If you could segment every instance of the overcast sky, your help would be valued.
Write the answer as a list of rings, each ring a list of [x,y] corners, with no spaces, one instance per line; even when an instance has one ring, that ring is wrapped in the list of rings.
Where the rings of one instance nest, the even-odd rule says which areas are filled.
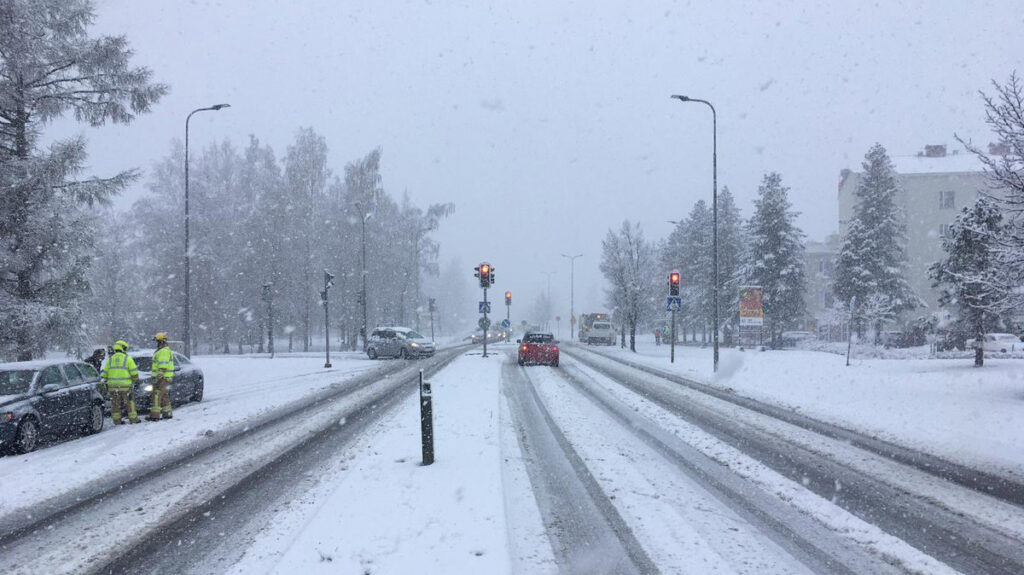
[[[576,312],[603,308],[599,262],[601,238],[624,219],[639,220],[651,240],[664,237],[697,199],[711,196],[711,114],[706,107],[669,100],[674,92],[711,100],[718,110],[719,184],[730,187],[747,217],[763,173],[780,171],[808,236],[817,240],[837,229],[836,189],[841,168],[857,168],[870,145],[879,140],[894,155],[912,155],[928,143],[955,146],[954,133],[988,143],[978,91],[994,79],[1005,80],[1024,54],[1020,1],[836,2],[561,2],[547,1],[486,2],[192,1],[97,0],[97,32],[128,35],[138,63],[149,67],[172,91],[152,112],[131,125],[91,129],[63,122],[50,133],[84,132],[90,140],[91,163],[96,176],[131,167],[147,168],[169,151],[171,138],[182,138],[184,118],[194,108],[228,101],[231,109],[195,117],[191,126],[193,147],[227,137],[241,147],[253,133],[283,156],[298,127],[311,126],[327,138],[333,172],[377,146],[383,147],[383,184],[396,197],[406,190],[417,204],[454,201],[458,209],[439,232],[443,260],[460,257],[469,277],[476,262],[487,259],[497,268],[497,290],[511,289],[525,305],[547,284],[541,271],[559,271],[552,279],[552,294],[567,316],[569,272],[561,253],[583,253],[576,266]],[[121,199],[128,206],[138,195],[137,189]]]

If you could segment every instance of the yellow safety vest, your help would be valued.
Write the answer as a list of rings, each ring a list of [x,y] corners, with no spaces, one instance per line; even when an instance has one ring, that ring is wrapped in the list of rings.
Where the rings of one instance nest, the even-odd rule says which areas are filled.
[[[126,388],[131,386],[133,379],[138,378],[138,369],[133,359],[122,352],[116,352],[108,359],[103,368],[102,373],[102,377],[107,383],[109,387]]]
[[[173,379],[174,371],[174,363],[172,350],[166,346],[156,350],[152,358],[152,377],[157,379],[161,377],[169,381]]]

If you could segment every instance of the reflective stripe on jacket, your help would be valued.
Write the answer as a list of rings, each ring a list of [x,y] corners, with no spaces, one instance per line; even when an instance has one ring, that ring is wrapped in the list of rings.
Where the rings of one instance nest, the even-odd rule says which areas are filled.
[[[161,377],[169,381],[172,380],[174,373],[174,363],[173,354],[170,348],[165,346],[156,350],[152,358],[152,377],[155,379]]]
[[[110,387],[118,387],[127,388],[131,386],[133,379],[137,379],[138,375],[138,370],[133,358],[122,352],[116,352],[108,359],[103,368],[102,373],[102,377]]]

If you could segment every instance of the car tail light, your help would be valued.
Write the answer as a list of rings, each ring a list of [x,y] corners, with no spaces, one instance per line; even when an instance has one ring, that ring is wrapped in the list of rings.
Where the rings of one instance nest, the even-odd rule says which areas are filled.
[[[554,352],[558,352],[558,350],[557,346],[556,346],[552,348]]]
[[[520,350],[525,352],[526,351],[528,350],[528,346],[526,345],[522,345],[520,349]]]

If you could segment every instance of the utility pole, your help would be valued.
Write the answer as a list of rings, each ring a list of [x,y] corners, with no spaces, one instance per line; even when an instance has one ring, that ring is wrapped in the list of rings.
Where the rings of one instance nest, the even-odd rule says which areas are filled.
[[[274,357],[274,331],[273,327],[272,286],[272,282],[263,283],[263,298],[267,305],[267,314],[268,326],[267,330],[268,344],[268,351],[272,360]]]
[[[362,350],[366,353],[367,345],[367,330],[368,326],[367,303],[367,286],[366,251],[366,227],[365,225],[368,215],[364,210],[361,202],[354,202],[360,213],[361,229],[361,287],[360,299],[362,308],[362,325],[360,331],[362,338]]]
[[[574,340],[574,333],[573,335],[575,321],[574,306],[574,263],[576,258],[580,257],[584,254],[571,255],[561,254],[562,257],[570,260],[571,264],[571,278],[570,301],[570,341]]]
[[[325,345],[326,355],[325,368],[331,368],[330,353],[329,318],[329,290],[333,285],[334,276],[324,269],[324,289],[321,293],[321,297],[325,312]]]
[[[434,333],[434,315],[436,308],[436,302],[435,298],[429,298],[428,303],[428,307],[430,316],[431,328],[431,340],[433,344],[435,336]]]
[[[195,109],[187,116],[185,124],[184,169],[184,210],[185,246],[184,254],[185,272],[185,291],[184,322],[185,326],[183,337],[186,357],[191,357],[192,348],[191,327],[190,293],[190,223],[189,200],[189,125],[191,117],[198,112],[207,111],[217,111],[231,106],[227,104],[218,104],[208,107]]]
[[[547,276],[547,306],[546,315],[550,313],[552,305],[551,298],[551,276],[556,274],[557,272],[551,271],[553,272],[540,272]],[[550,318],[546,317],[544,319],[546,328],[549,328],[549,324]]]
[[[685,102],[693,102],[702,103],[708,106],[712,112],[713,124],[713,199],[712,203],[713,209],[713,272],[714,276],[713,297],[714,302],[713,325],[713,371],[717,373],[719,362],[719,275],[718,240],[718,217],[717,194],[717,113],[714,107],[709,101],[680,95],[674,95],[670,97]]]

